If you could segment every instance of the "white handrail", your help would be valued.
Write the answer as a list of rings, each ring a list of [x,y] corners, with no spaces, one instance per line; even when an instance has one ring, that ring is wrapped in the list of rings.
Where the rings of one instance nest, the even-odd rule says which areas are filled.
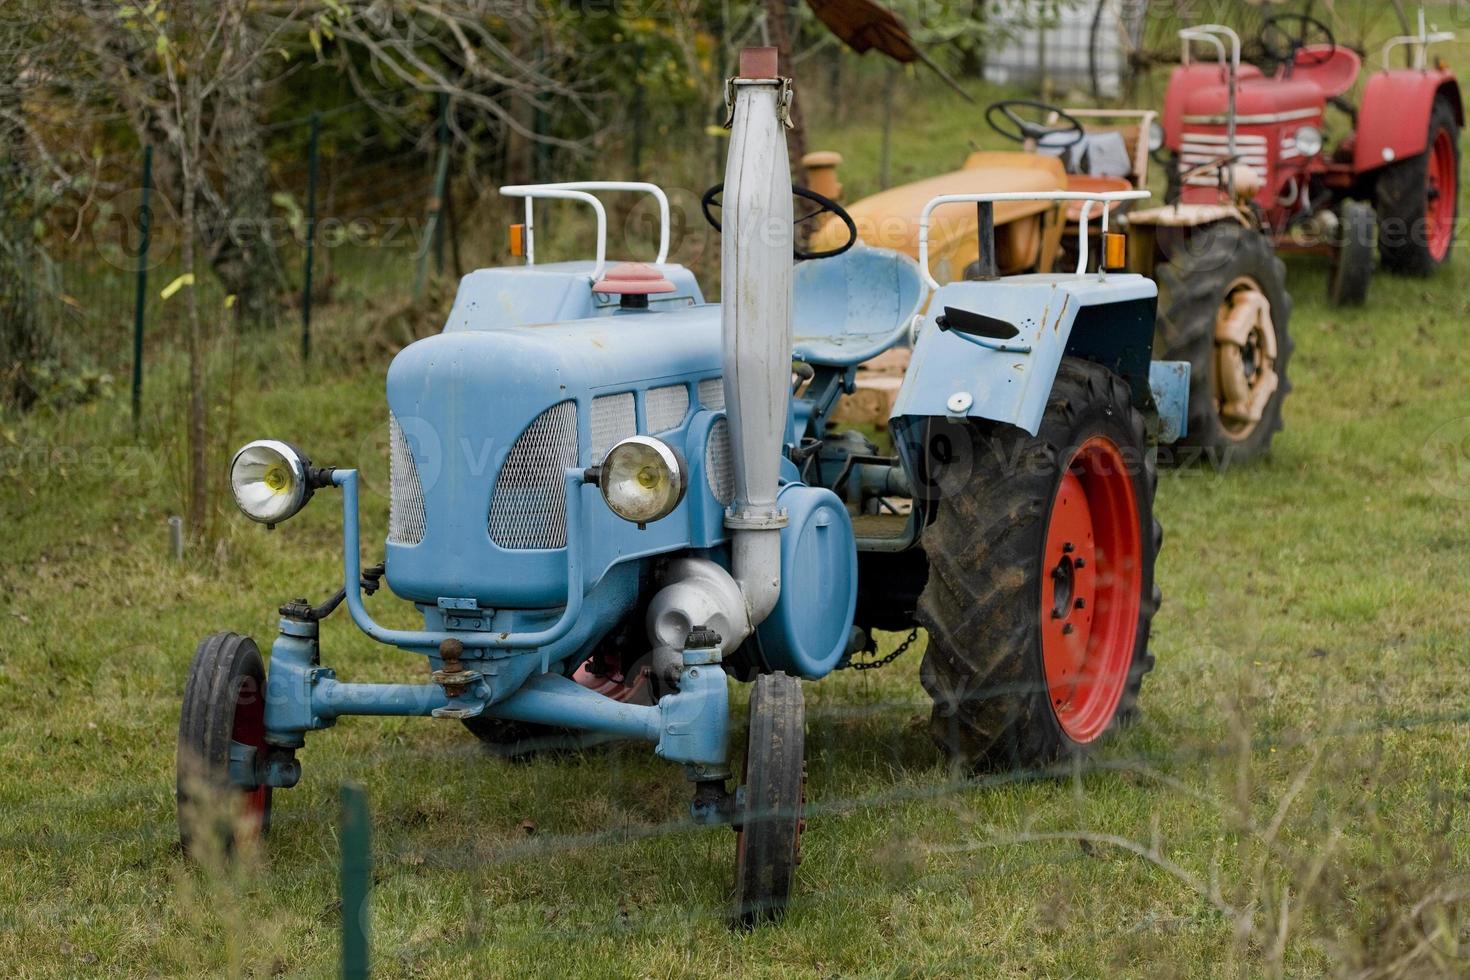
[[[941,288],[929,270],[928,253],[928,235],[930,216],[937,207],[954,203],[986,203],[1035,200],[1048,201],[1085,201],[1079,224],[1079,256],[1076,274],[1080,277],[1085,275],[1088,255],[1087,226],[1092,202],[1108,203],[1148,199],[1152,193],[1146,190],[1103,192],[1041,191],[1031,192],[1001,192],[941,195],[931,199],[922,209],[919,221],[918,260],[924,280],[932,290]],[[1101,231],[1106,234],[1108,227],[1108,211],[1105,207],[1101,219]],[[994,248],[994,242],[985,243]]]
[[[606,216],[600,201],[585,191],[631,191],[651,194],[658,203],[660,220],[660,236],[658,252],[654,262],[660,265],[666,262],[670,243],[670,206],[667,196],[661,187],[653,183],[637,181],[574,181],[526,185],[507,185],[500,188],[501,195],[526,198],[526,253],[528,265],[534,265],[534,220],[532,202],[533,198],[554,198],[580,200],[592,204],[598,215],[598,265],[593,279],[600,278],[606,254]]]
[[[1238,34],[1228,26],[1217,24],[1209,24],[1181,29],[1177,34],[1183,42],[1182,63],[1186,66],[1190,64],[1191,42],[1203,42],[1211,44],[1217,51],[1221,66],[1227,70],[1227,154],[1231,159],[1231,165],[1226,174],[1230,198],[1234,200],[1234,159],[1237,155],[1236,140],[1237,114],[1236,110],[1240,57],[1240,39]],[[1231,44],[1228,62],[1225,47],[1220,37],[1228,38]]]
[[[1419,11],[1419,33],[1414,35],[1402,35],[1391,38],[1385,42],[1382,51],[1383,70],[1390,70],[1390,53],[1395,46],[1414,44],[1419,46],[1415,54],[1414,69],[1423,71],[1426,67],[1428,46],[1432,43],[1438,43],[1453,40],[1456,36],[1454,31],[1437,31],[1430,33],[1427,27],[1424,10],[1422,6]]]

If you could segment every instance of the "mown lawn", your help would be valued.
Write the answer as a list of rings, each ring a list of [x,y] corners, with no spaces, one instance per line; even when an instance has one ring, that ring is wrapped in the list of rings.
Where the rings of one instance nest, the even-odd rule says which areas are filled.
[[[1470,525],[1470,268],[1461,254],[1432,281],[1377,279],[1366,310],[1327,309],[1322,263],[1291,261],[1296,348],[1286,426],[1269,460],[1221,475],[1197,469],[1165,474],[1157,500],[1167,537],[1158,570],[1166,601],[1154,627],[1158,666],[1145,685],[1142,717],[1080,770],[960,782],[929,744],[917,649],[887,669],[807,685],[811,814],[796,904],[784,924],[745,934],[725,927],[733,835],[685,827],[686,783],[641,747],[614,747],[517,763],[488,756],[453,722],[351,719],[307,741],[302,785],[278,796],[270,843],[229,868],[196,868],[177,847],[172,798],[174,739],[185,667],[200,635],[230,627],[269,641],[279,600],[327,593],[338,579],[338,508],[330,493],[273,535],[222,509],[217,544],[171,562],[164,521],[182,499],[178,369],[165,358],[150,377],[151,418],[134,443],[122,398],[3,424],[0,443],[0,971],[8,975],[332,974],[338,953],[336,793],[343,780],[363,782],[372,798],[375,872],[371,928],[380,975],[1170,975],[1470,972],[1466,765]],[[299,439],[320,460],[362,466],[374,491],[364,498],[368,540],[384,533],[382,359],[336,371],[325,353],[304,373],[285,339],[243,343],[213,418],[220,449],[261,433]],[[907,105],[895,145],[915,175],[958,158],[981,125],[973,109],[941,96]],[[325,658],[344,679],[422,680],[422,663],[374,646],[339,615],[324,627]],[[872,179],[874,127],[866,124],[813,139],[849,152],[849,189]],[[327,327],[346,345],[375,306],[370,292],[338,305]],[[382,618],[407,624],[410,612],[378,597]]]

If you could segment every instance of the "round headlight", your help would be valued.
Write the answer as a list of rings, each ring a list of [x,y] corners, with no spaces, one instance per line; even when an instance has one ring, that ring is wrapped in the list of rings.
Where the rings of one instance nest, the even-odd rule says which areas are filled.
[[[1301,127],[1295,132],[1294,141],[1297,150],[1303,157],[1313,157],[1322,151],[1324,141],[1322,132],[1311,125]]]
[[[1151,153],[1156,152],[1163,148],[1165,141],[1165,133],[1163,127],[1156,119],[1150,122],[1148,130],[1148,149]]]
[[[309,461],[294,447],[276,440],[258,440],[247,444],[237,452],[231,464],[230,481],[233,494],[239,509],[251,520],[270,525],[284,521],[298,512],[310,497],[311,491],[308,476]]]
[[[687,482],[683,461],[674,449],[659,439],[643,436],[632,436],[618,443],[608,452],[600,468],[599,488],[610,509],[623,519],[642,526],[667,516],[676,508],[684,496]]]

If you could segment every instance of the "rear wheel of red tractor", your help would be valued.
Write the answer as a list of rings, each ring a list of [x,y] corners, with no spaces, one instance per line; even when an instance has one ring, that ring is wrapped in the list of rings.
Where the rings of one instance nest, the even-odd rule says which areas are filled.
[[[934,703],[930,732],[955,763],[968,768],[1039,767],[1085,750],[1135,709],[1143,677],[1154,665],[1147,646],[1151,620],[1160,600],[1152,576],[1161,532],[1151,513],[1157,473],[1147,446],[1144,421],[1121,378],[1099,365],[1066,357],[1036,438],[1012,427],[936,422],[929,435],[931,481],[943,489],[936,519],[922,539],[931,570],[917,612],[930,637],[920,676]],[[942,453],[939,444],[967,446],[967,451]]]
[[[735,913],[739,924],[748,928],[783,916],[791,894],[800,857],[800,839],[804,824],[804,700],[799,680],[779,672],[756,677],[750,700],[743,797],[737,834]]]
[[[1376,200],[1379,223],[1379,249],[1384,268],[1398,274],[1427,276],[1447,260],[1454,238],[1460,165],[1459,130],[1451,104],[1443,97],[1437,97],[1430,113],[1427,152],[1384,168],[1376,183]]]
[[[1187,360],[1191,370],[1186,436],[1161,455],[1175,464],[1203,460],[1219,467],[1252,459],[1267,452],[1274,434],[1282,428],[1282,406],[1290,387],[1286,371],[1293,346],[1288,330],[1292,302],[1285,286],[1285,268],[1265,235],[1232,222],[1221,222],[1194,230],[1155,269],[1160,291],[1154,349],[1159,360]]]
[[[206,638],[196,649],[185,684],[176,755],[176,795],[180,838],[186,849],[209,841],[227,852],[241,839],[263,835],[269,830],[272,790],[267,786],[244,790],[229,779],[231,744],[252,747],[259,753],[267,751],[264,737],[265,671],[258,647],[250,637],[224,631]]]

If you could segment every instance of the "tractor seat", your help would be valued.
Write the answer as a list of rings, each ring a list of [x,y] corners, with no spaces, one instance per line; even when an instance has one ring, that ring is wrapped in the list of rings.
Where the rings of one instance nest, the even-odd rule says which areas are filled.
[[[891,250],[858,245],[839,256],[797,263],[794,276],[794,350],[797,359],[816,365],[847,367],[862,363],[892,347],[906,336],[911,319],[920,311],[927,294],[916,263],[907,256]]]
[[[1309,45],[1297,51],[1296,64],[1292,66],[1291,75],[1293,79],[1310,81],[1322,91],[1323,97],[1328,99],[1340,96],[1353,87],[1361,70],[1362,59],[1356,52],[1340,46],[1336,47],[1326,61],[1314,64],[1309,63],[1321,57],[1329,48],[1325,45]],[[1277,73],[1277,78],[1286,77],[1285,65]]]

